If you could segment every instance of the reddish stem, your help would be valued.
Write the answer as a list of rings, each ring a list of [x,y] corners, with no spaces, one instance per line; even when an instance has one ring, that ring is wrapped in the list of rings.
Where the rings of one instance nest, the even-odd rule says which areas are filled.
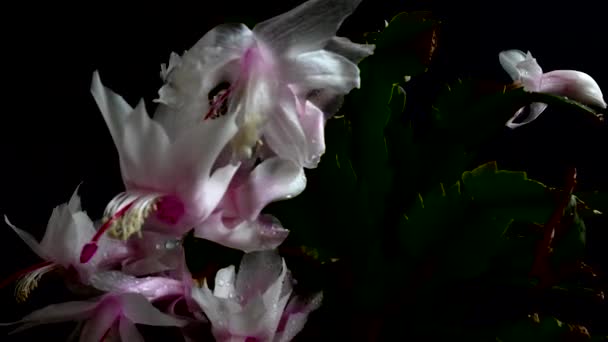
[[[548,264],[548,258],[554,238],[557,234],[564,212],[570,200],[576,184],[576,169],[571,167],[568,171],[565,189],[566,189],[566,193],[560,200],[556,209],[544,227],[544,235],[542,240],[538,246],[532,270],[530,274],[533,277],[538,277],[540,280],[539,286],[542,287],[546,286],[551,280],[551,274],[550,267]]]

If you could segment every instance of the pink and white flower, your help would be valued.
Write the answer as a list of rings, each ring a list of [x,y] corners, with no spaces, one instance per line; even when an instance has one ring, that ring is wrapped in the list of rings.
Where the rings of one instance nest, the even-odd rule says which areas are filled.
[[[18,299],[25,299],[36,286],[41,277],[46,273],[60,267],[69,271],[74,271],[79,281],[84,284],[88,284],[90,277],[93,273],[116,265],[130,253],[122,243],[105,238],[99,240],[101,253],[93,258],[85,265],[79,262],[81,248],[96,234],[93,223],[84,211],[82,211],[77,187],[69,202],[54,208],[42,240],[39,242],[29,233],[16,227],[5,218],[6,222],[44,262],[34,266],[20,273],[20,279],[17,284],[15,292]]]
[[[284,261],[275,251],[264,251],[251,253],[244,255],[237,274],[233,265],[216,272],[214,291],[209,290],[206,281],[202,288],[194,288],[192,295],[194,299],[202,308],[212,325],[212,332],[217,341],[243,342],[252,340],[260,342],[282,342],[291,340],[303,327],[309,313],[319,307],[321,303],[321,294],[316,295],[310,301],[304,301],[292,295],[292,283]]]
[[[189,127],[193,122],[213,119],[223,116],[234,116],[239,129],[231,140],[232,157],[238,159],[249,158],[261,143],[265,143],[274,154],[305,167],[315,167],[325,149],[323,130],[326,118],[337,112],[341,97],[360,85],[358,61],[373,53],[373,46],[356,44],[345,38],[335,36],[342,21],[354,11],[361,0],[309,0],[290,11],[260,23],[251,30],[244,25],[220,25],[210,31],[181,57],[173,52],[168,67],[162,66],[161,74],[167,83],[159,91],[159,116],[174,133]]]
[[[142,336],[134,324],[170,327],[181,327],[185,325],[186,321],[173,317],[158,310],[142,295],[134,293],[110,294],[88,301],[77,301],[54,304],[33,312],[17,322],[9,324],[22,324],[19,328],[15,329],[12,334],[42,324],[76,321],[84,322],[81,331],[77,331],[80,335],[79,341],[85,342],[111,340],[128,342],[135,341],[144,341]]]
[[[606,108],[606,104],[600,87],[592,77],[585,73],[573,70],[557,70],[545,73],[530,52],[526,54],[519,50],[502,51],[499,55],[499,60],[503,68],[511,77],[514,81],[522,83],[526,91],[544,93],[567,97],[577,101],[583,104]],[[513,128],[527,124],[536,119],[546,108],[548,104],[540,103],[533,103],[530,107],[530,113],[520,124],[513,121],[524,113],[521,108],[507,124],[508,127]]]

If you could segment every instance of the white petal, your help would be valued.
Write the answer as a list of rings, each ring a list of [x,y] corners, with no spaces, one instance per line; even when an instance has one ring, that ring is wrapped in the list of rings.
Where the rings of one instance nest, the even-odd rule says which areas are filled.
[[[232,265],[228,266],[228,267],[218,270],[215,277],[215,284],[213,292],[213,295],[219,298],[233,298],[236,296],[235,287],[235,278],[236,276],[235,271],[235,267]]]
[[[281,277],[284,277],[284,261],[276,251],[259,251],[245,254],[242,258],[236,280],[236,291],[246,300],[263,294],[280,280],[282,282]],[[278,289],[280,295],[281,286]]]
[[[3,325],[10,325],[23,323],[23,325],[11,332],[14,333],[25,330],[38,325],[63,322],[86,319],[91,315],[99,303],[95,301],[74,301],[72,302],[68,302],[50,305],[38,310],[34,311],[19,321],[8,324],[0,324]]]
[[[101,84],[99,73],[95,71],[92,78],[91,92],[104,118],[112,136],[115,142],[119,139],[122,132],[121,126],[127,115],[132,112],[132,108],[123,98]]]
[[[606,102],[604,101],[601,89],[595,80],[589,75],[580,71],[568,70],[556,70],[544,74],[541,81],[539,92],[563,96],[567,97],[584,104],[597,106],[602,108],[606,108]]]
[[[94,274],[89,280],[91,285],[102,291],[117,293],[137,293],[143,295],[149,300],[154,300],[165,297],[183,295],[183,286],[178,280],[162,277],[149,277],[139,278],[122,273],[118,271],[107,271]]]
[[[303,53],[296,56],[289,65],[289,78],[288,83],[292,83],[296,85],[305,92],[317,89],[322,91],[327,89],[339,94],[346,94],[354,88],[358,88],[360,84],[359,69],[357,65],[346,58],[330,51],[321,50]]]
[[[30,248],[36,254],[43,259],[48,260],[49,256],[41,247],[37,241],[32,235],[25,231],[18,228],[9,221],[7,216],[5,215],[5,221],[13,230]]]
[[[291,161],[273,157],[262,162],[251,172],[247,180],[239,187],[231,191],[230,195],[236,203],[238,216],[246,220],[252,220],[256,219],[264,207],[270,203],[279,200],[288,199],[298,195],[306,188],[306,178],[303,169]]]
[[[306,101],[303,105],[292,92],[290,98],[286,96],[282,97],[280,105],[282,110],[276,113],[273,117],[266,125],[264,129],[264,137],[270,149],[280,157],[287,160],[290,160],[303,167],[312,168],[316,167],[322,155],[325,151],[324,129],[325,121],[325,117],[323,112],[309,101]]]
[[[119,328],[121,341],[126,342],[144,342],[143,336],[139,332],[135,325],[127,319],[121,319],[119,324]]]
[[[102,341],[102,339],[113,326],[117,323],[120,318],[120,303],[112,296],[106,296],[102,301],[90,320],[85,323],[80,338],[80,342],[93,341]]]
[[[180,327],[185,325],[187,322],[163,313],[153,306],[146,298],[141,295],[132,293],[126,293],[119,296],[122,303],[122,309],[123,315],[134,323],[156,326],[176,326]]]
[[[221,211],[210,216],[203,222],[195,227],[194,235],[197,237],[210,240],[228,247],[248,252],[273,249],[279,246],[287,237],[289,231],[283,228],[277,220],[270,216],[261,215],[257,220],[249,221],[236,218],[224,218]],[[228,221],[236,221],[236,224],[226,225]]]
[[[256,36],[267,44],[276,52],[289,54],[320,49],[335,35],[343,20],[353,12],[361,0],[309,0],[290,11],[255,25],[253,31]]]
[[[513,129],[527,124],[533,121],[541,115],[543,111],[547,108],[547,104],[541,103],[531,103],[530,106],[528,115],[525,119],[517,123],[513,121],[518,118],[520,117],[518,116],[523,115],[524,108],[520,109],[507,123],[506,126]]]
[[[503,51],[499,53],[499,61],[504,70],[509,74],[513,81],[516,81],[520,79],[520,73],[517,67],[518,64],[526,59],[526,55],[522,50],[511,50]]]
[[[326,50],[342,56],[354,63],[357,64],[363,59],[368,56],[372,55],[375,49],[375,45],[369,44],[360,44],[351,42],[349,39],[342,37],[334,37],[329,40],[324,48]]]

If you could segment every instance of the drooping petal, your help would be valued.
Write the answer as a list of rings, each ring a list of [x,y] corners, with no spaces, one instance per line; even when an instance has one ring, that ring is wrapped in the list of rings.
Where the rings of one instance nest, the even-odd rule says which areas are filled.
[[[245,220],[255,220],[263,209],[270,203],[279,200],[291,198],[301,193],[306,188],[306,178],[303,169],[294,163],[275,157],[263,161],[252,171],[246,181],[236,189],[229,190],[229,195],[234,202],[236,207],[236,215]]]
[[[524,108],[522,108],[507,122],[506,126],[513,129],[522,126],[531,122],[538,118],[547,107],[549,105],[542,103],[533,103],[529,105],[529,111],[527,115],[524,119],[519,122],[513,122],[521,117],[520,116],[524,115]]]
[[[162,277],[149,277],[139,278],[122,273],[118,271],[107,271],[94,274],[89,280],[91,285],[102,291],[117,293],[137,293],[142,295],[151,301],[170,296],[178,296],[183,295],[183,287],[180,281],[174,279]]]
[[[602,108],[606,108],[606,103],[604,100],[602,92],[596,81],[589,75],[580,71],[568,70],[556,70],[543,74],[541,82],[538,92],[564,96],[587,105],[594,105]]]
[[[155,307],[142,295],[134,293],[125,293],[120,296],[122,307],[122,312],[124,316],[134,323],[155,326],[174,326],[179,327],[184,326],[187,322],[161,312]]]
[[[270,46],[275,52],[293,54],[320,49],[334,36],[344,19],[352,13],[362,0],[310,0],[289,11],[280,15],[257,24],[253,30],[256,38],[260,39]]]
[[[196,237],[210,240],[228,247],[238,249],[247,252],[266,250],[276,248],[286,239],[289,232],[281,226],[277,219],[269,215],[260,215],[256,220],[250,221],[243,220],[239,218],[224,218],[222,211],[213,214],[195,228],[194,234]],[[231,224],[230,220],[236,222]]]

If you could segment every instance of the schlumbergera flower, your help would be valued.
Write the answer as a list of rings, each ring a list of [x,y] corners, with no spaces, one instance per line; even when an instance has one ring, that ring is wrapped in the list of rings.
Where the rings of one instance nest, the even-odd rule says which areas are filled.
[[[17,274],[18,281],[15,291],[16,297],[21,300],[25,299],[36,286],[41,277],[48,272],[58,268],[73,272],[80,283],[88,284],[90,277],[94,272],[114,266],[122,261],[129,253],[127,247],[110,239],[105,238],[100,240],[100,248],[101,252],[86,265],[80,264],[79,259],[81,249],[96,233],[93,223],[85,212],[81,211],[80,199],[77,193],[78,187],[74,192],[69,202],[61,205],[54,209],[50,218],[44,235],[40,243],[29,233],[18,228],[5,219],[7,223],[44,262],[33,266]],[[6,284],[15,278],[9,279]]]
[[[290,341],[303,327],[307,319],[308,314],[319,307],[321,303],[321,294],[317,294],[308,300],[304,300],[293,295],[292,281],[284,261],[275,251],[262,251],[244,255],[237,273],[233,265],[217,271],[213,292],[209,289],[205,280],[202,288],[194,288],[192,294],[193,298],[202,308],[212,325],[212,332],[217,341],[246,342],[250,341],[265,342],[279,342]]]
[[[511,77],[514,81],[522,83],[526,91],[544,93],[568,97],[583,104],[597,106],[603,108],[607,108],[600,87],[592,77],[585,73],[573,70],[559,70],[543,73],[542,69],[529,51],[527,54],[519,50],[502,51],[499,55],[499,60],[503,68]],[[520,123],[513,122],[524,113],[521,108],[507,124],[508,127],[514,128],[529,123],[537,118],[546,108],[548,104],[540,103],[533,103],[530,107],[530,114]]]
[[[168,67],[163,67],[161,73],[167,84],[159,90],[159,115],[177,132],[197,121],[214,119],[225,115],[234,116],[239,129],[231,140],[232,156],[238,159],[250,157],[261,143],[272,153],[305,167],[315,167],[325,150],[324,135],[324,121],[338,110],[341,97],[360,85],[359,70],[356,63],[373,52],[373,46],[357,44],[335,35],[343,20],[353,12],[361,0],[310,0],[288,12],[258,24],[251,30],[243,24],[221,25],[211,30],[181,57],[172,53]]]
[[[151,119],[141,102],[134,110],[119,96],[103,86],[96,72],[93,80],[92,91],[109,128],[119,153],[121,170],[126,190],[108,204],[105,215],[106,221],[82,252],[81,261],[86,262],[97,252],[97,239],[107,231],[115,237],[126,239],[142,230],[143,225],[177,237],[196,227],[197,235],[231,247],[247,251],[274,248],[285,238],[286,232],[273,218],[258,218],[259,207],[273,201],[292,197],[304,190],[305,180],[301,167],[315,167],[325,147],[323,132],[325,120],[337,110],[341,97],[359,84],[359,70],[356,63],[373,52],[373,46],[356,44],[335,35],[341,23],[356,7],[361,0],[311,0],[288,12],[259,24],[252,30],[243,25],[220,25],[208,33],[182,57],[173,53],[168,67],[161,71],[166,83],[159,92],[159,106]],[[219,202],[228,203],[235,197],[242,199],[251,194],[255,203],[237,208],[217,208]],[[244,188],[240,179],[232,180],[237,171],[253,173]],[[263,155],[262,163],[254,168],[254,161]],[[210,222],[205,221],[214,212]]]
[[[153,306],[143,295],[135,293],[125,293],[117,294],[111,293],[88,301],[77,301],[54,304],[33,312],[17,322],[1,325],[23,324],[12,333],[15,333],[42,324],[76,321],[85,322],[81,329],[80,324],[75,332],[80,334],[79,342],[101,341],[144,341],[135,324],[141,324],[154,326],[177,327],[183,327],[187,322],[163,313]]]

